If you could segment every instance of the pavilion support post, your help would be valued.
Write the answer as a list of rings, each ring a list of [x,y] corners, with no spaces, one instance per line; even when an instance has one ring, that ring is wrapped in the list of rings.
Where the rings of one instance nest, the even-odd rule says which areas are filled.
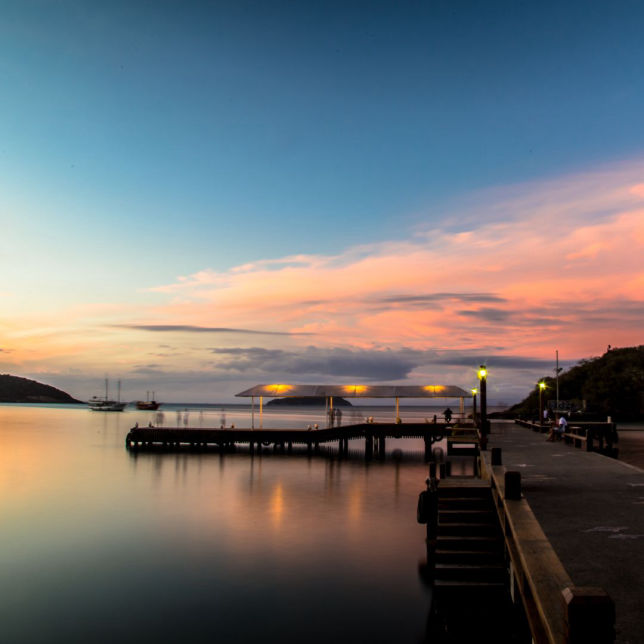
[[[462,397],[460,397],[460,414],[461,418],[464,418],[464,411],[465,407],[464,406],[464,398]]]
[[[399,397],[396,397],[395,400],[395,422],[398,423],[400,419],[399,412]]]
[[[264,428],[263,427],[263,396],[259,396],[259,403],[260,425],[260,429]]]
[[[255,405],[255,397],[251,395],[251,429],[254,429],[254,425]]]

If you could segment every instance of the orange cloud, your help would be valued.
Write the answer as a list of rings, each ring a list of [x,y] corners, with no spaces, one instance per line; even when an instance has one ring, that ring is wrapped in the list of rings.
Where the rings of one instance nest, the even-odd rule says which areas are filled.
[[[407,239],[350,247],[333,256],[296,254],[272,260],[260,259],[219,272],[208,268],[153,288],[162,306],[129,304],[104,310],[92,307],[54,313],[37,321],[15,320],[3,329],[1,365],[17,365],[33,370],[80,370],[92,365],[96,373],[137,368],[195,371],[215,369],[219,358],[210,351],[212,346],[239,346],[239,338],[180,331],[194,326],[315,334],[311,336],[253,336],[252,343],[264,347],[341,347],[367,349],[464,350],[490,346],[507,355],[550,356],[556,346],[566,356],[584,357],[602,352],[608,343],[616,347],[641,343],[644,273],[642,262],[644,239],[644,163],[631,163],[560,179],[486,191],[457,207],[439,223],[417,228]],[[163,334],[128,329],[127,325],[176,325],[177,329]]]
[[[511,352],[550,352],[553,346],[567,347],[581,355],[595,354],[605,342],[640,343],[639,331],[627,320],[619,321],[622,302],[642,303],[642,241],[644,237],[644,194],[632,180],[644,167],[635,165],[515,188],[503,200],[492,192],[477,206],[477,222],[468,214],[460,227],[447,218],[441,226],[418,231],[412,239],[351,248],[335,256],[299,255],[234,267],[226,272],[203,271],[156,289],[182,297],[180,307],[171,303],[154,311],[154,318],[207,325],[214,319],[227,325],[317,333],[315,345],[392,346],[459,348],[501,342]],[[483,297],[477,302],[477,294],[493,294],[493,308]]]

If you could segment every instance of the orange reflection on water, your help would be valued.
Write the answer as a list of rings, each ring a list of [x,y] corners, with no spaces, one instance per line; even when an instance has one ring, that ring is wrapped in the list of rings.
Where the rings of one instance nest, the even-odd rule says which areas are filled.
[[[284,502],[284,493],[282,483],[278,482],[275,486],[271,495],[270,506],[271,523],[274,529],[279,530],[282,524],[285,509]]]
[[[363,519],[364,499],[364,495],[363,482],[357,481],[352,483],[348,493],[347,513],[349,521],[349,527],[352,532],[354,531],[355,527],[359,526]]]

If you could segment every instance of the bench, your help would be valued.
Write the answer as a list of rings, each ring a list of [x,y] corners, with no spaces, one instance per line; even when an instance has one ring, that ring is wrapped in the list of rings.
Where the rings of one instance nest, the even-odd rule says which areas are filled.
[[[575,447],[581,448],[583,443],[587,444],[588,438],[587,433],[587,429],[582,427],[576,426],[568,426],[567,431],[563,433],[562,437],[564,442],[568,443],[572,442]]]

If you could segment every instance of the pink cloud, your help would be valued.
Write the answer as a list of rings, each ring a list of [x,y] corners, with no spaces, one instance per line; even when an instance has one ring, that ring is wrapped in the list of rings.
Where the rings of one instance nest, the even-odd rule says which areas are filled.
[[[335,256],[301,255],[243,265],[225,272],[203,271],[156,290],[181,296],[182,306],[169,304],[155,311],[157,318],[207,325],[217,318],[219,324],[317,333],[316,345],[393,346],[460,348],[491,343],[504,345],[510,353],[530,352],[540,354],[560,345],[581,356],[595,353],[608,342],[633,344],[641,342],[639,330],[620,318],[620,302],[642,302],[642,241],[644,237],[644,193],[632,177],[644,175],[643,165],[631,164],[612,169],[509,189],[506,194],[490,191],[477,207],[477,223],[466,214],[467,228],[454,230],[456,215],[439,226],[417,231],[412,239],[351,248]],[[498,301],[493,307],[475,300],[476,293],[493,293]],[[471,302],[458,294],[474,294]]]
[[[90,352],[104,373],[107,364],[126,366],[154,355],[161,337],[141,331],[112,328],[96,335],[97,324],[164,325],[218,327],[315,334],[311,336],[249,336],[263,347],[304,346],[374,349],[397,348],[472,351],[495,346],[498,354],[549,357],[557,347],[568,358],[601,354],[608,344],[623,346],[642,343],[641,319],[644,312],[644,212],[644,163],[632,163],[560,179],[486,191],[458,208],[439,223],[418,228],[405,239],[346,248],[334,256],[296,254],[272,260],[260,259],[219,272],[208,268],[152,289],[166,302],[160,306],[129,306],[119,310],[87,310],[66,318],[75,320],[74,328],[54,338],[20,337],[15,329],[6,347],[16,349],[11,360],[51,368],[76,368]],[[171,334],[173,368],[209,370],[216,361],[207,348],[226,345],[227,338],[176,332]],[[63,312],[58,325],[65,328]]]

